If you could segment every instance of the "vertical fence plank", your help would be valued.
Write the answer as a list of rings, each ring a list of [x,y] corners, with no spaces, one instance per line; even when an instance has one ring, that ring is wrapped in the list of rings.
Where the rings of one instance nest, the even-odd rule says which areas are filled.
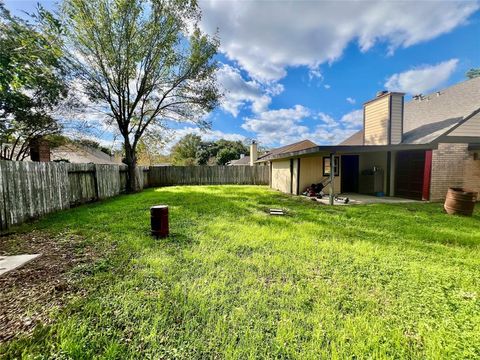
[[[270,170],[268,166],[150,166],[148,174],[148,186],[192,185],[209,185],[236,184],[267,185],[269,182],[269,172]]]
[[[7,215],[9,210],[8,207],[9,205],[7,197],[6,199],[6,194],[8,190],[7,188],[8,184],[6,171],[4,162],[0,162],[0,231],[5,231],[8,227]]]
[[[126,166],[120,165],[43,163],[0,161],[0,230],[5,231],[10,226],[82,203],[109,198],[117,195],[126,190],[127,171]],[[152,186],[187,185],[251,184],[268,184],[270,167],[266,166],[188,166],[184,167],[170,166],[153,166],[151,167],[138,167],[136,175],[141,188]]]

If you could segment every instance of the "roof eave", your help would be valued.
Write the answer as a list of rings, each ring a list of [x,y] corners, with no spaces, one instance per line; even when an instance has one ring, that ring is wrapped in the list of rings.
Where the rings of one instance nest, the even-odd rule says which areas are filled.
[[[410,150],[436,149],[438,145],[430,143],[428,144],[409,144],[387,145],[346,145],[324,146],[318,146],[313,148],[291,152],[277,155],[267,158],[261,160],[266,161],[304,157],[314,156],[321,153],[345,154],[354,153],[383,152],[381,151]]]

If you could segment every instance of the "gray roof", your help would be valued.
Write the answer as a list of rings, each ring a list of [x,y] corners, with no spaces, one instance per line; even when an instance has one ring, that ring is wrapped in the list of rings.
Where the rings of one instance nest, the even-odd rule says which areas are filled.
[[[339,144],[340,145],[362,145],[363,143],[363,129],[359,131],[358,131],[349,137]]]
[[[262,162],[266,162],[280,154],[287,153],[293,151],[297,151],[315,147],[316,145],[315,143],[307,139],[308,140],[303,140],[295,143],[286,145],[278,148],[272,149],[258,156],[257,163]],[[244,156],[243,158],[235,160],[229,161],[228,165],[250,165],[250,156]]]
[[[311,148],[317,146],[315,143],[310,140],[306,139],[292,144],[290,144],[277,148],[271,150],[259,157],[258,162],[263,162],[268,161],[278,155],[294,151],[298,151]]]
[[[101,151],[93,148],[77,144],[72,143],[68,143],[57,148],[51,149],[51,160],[60,160],[65,159],[73,163],[84,163],[107,164],[120,165],[122,164],[120,160]]]
[[[229,163],[228,161],[228,165],[249,165],[250,163],[250,156],[244,156],[244,157],[239,159],[233,160],[232,159]]]
[[[468,117],[477,110],[480,109],[480,76],[457,84],[450,87],[428,95],[424,96],[417,100],[413,99],[405,103],[404,112],[403,144],[426,144],[434,141]],[[358,145],[363,144],[363,129],[356,133],[340,144],[342,145]]]

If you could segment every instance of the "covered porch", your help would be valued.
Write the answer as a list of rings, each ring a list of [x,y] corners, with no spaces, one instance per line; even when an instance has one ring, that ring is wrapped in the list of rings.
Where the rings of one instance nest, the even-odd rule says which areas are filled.
[[[304,194],[307,188],[314,184],[321,184],[325,186],[323,192],[327,194],[355,194],[369,196],[376,198],[384,198],[386,202],[396,199],[429,200],[432,149],[423,145],[403,145],[371,146],[320,146],[310,149],[295,152],[278,159],[271,159],[271,187],[287,193],[298,195]],[[358,203],[367,203],[373,199],[359,196]],[[331,163],[333,162],[333,174]]]
[[[333,205],[338,205],[342,206],[349,205],[374,204],[385,204],[408,203],[416,203],[420,201],[418,200],[408,199],[404,198],[387,196],[388,197],[380,197],[372,195],[368,195],[356,193],[341,193],[339,196],[343,198],[348,198],[350,202],[346,203],[339,201],[334,201]],[[328,197],[323,197],[325,198],[315,200],[322,204],[327,205],[331,203]]]

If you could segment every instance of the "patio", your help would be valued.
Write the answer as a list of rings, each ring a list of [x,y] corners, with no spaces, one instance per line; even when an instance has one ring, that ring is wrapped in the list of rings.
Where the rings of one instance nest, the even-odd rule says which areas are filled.
[[[391,197],[385,196],[381,197],[369,195],[354,193],[346,193],[342,194],[338,194],[340,198],[349,198],[349,202],[347,204],[338,201],[334,201],[334,205],[343,205],[341,206],[350,205],[373,204],[383,204],[406,203],[421,203],[425,201],[421,201],[396,197]],[[327,205],[329,205],[329,200],[328,196],[325,196],[321,199],[317,199],[317,202]]]

